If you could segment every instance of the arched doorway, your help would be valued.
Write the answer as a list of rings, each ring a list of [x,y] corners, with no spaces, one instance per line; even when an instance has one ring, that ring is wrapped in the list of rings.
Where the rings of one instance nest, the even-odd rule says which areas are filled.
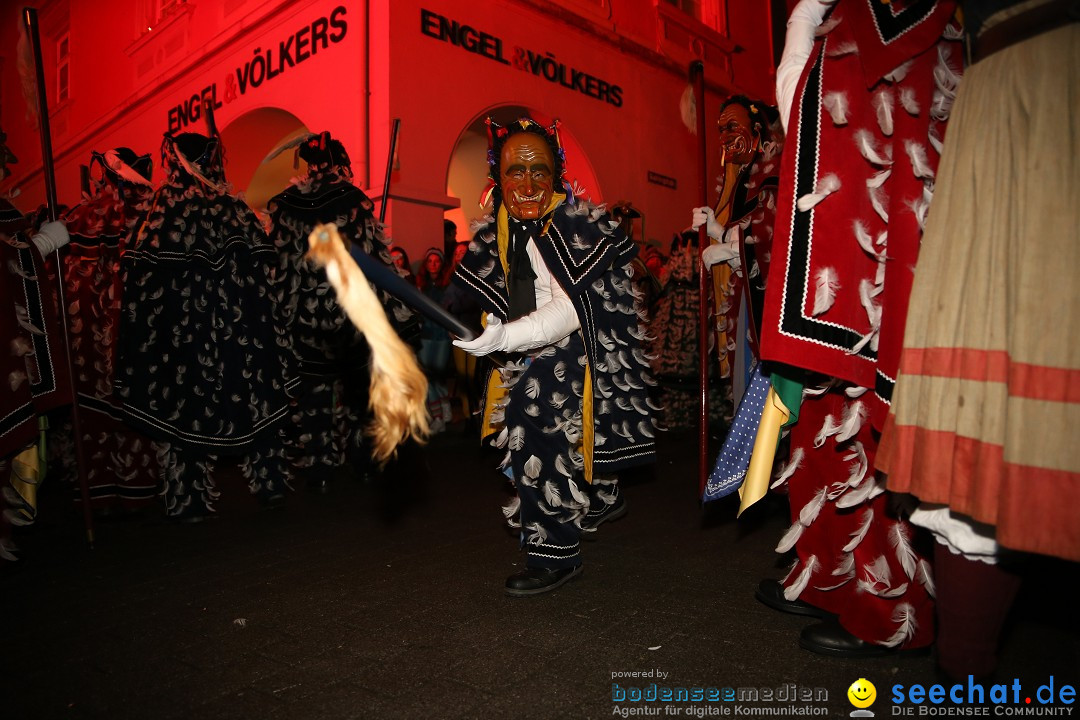
[[[519,105],[500,105],[485,110],[473,118],[460,135],[451,154],[447,175],[447,195],[460,199],[460,207],[447,211],[443,216],[457,224],[457,239],[462,242],[471,239],[469,224],[483,215],[478,200],[486,186],[488,174],[487,155],[488,142],[485,120],[490,115],[498,124],[506,125],[523,116],[527,116],[545,125],[552,123],[552,118],[537,110]],[[600,187],[592,166],[577,140],[564,128],[560,128],[560,136],[566,155],[567,180],[585,189],[584,196],[597,204],[602,201]]]
[[[294,164],[294,152],[288,151],[266,161],[268,154],[285,143],[309,132],[303,122],[290,112],[276,107],[265,107],[248,112],[235,119],[220,131],[226,154],[226,176],[236,190],[244,192],[247,203],[263,217],[267,202],[289,185],[290,179],[301,171]]]

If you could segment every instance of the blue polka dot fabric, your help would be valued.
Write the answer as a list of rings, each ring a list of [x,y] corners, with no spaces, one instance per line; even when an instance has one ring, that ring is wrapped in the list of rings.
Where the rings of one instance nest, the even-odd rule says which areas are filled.
[[[755,363],[751,371],[748,387],[737,409],[730,429],[704,491],[703,503],[727,496],[741,487],[748,469],[757,432],[770,386],[770,379],[761,371],[760,363]]]

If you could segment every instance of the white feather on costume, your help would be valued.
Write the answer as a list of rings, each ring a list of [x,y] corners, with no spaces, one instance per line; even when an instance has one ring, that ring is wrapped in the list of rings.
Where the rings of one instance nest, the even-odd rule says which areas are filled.
[[[801,465],[805,455],[805,450],[800,447],[793,450],[789,461],[782,470],[775,481],[771,484],[770,488],[775,488],[781,485],[791,477]]]
[[[848,120],[847,114],[848,110],[848,102],[846,93],[842,92],[831,92],[824,94],[822,102],[823,106],[828,112],[835,126],[843,126],[847,124]]]
[[[892,170],[890,167],[875,173],[864,182],[868,188],[878,188],[884,185],[884,184],[891,175]]]
[[[898,521],[893,524],[889,532],[890,541],[895,548],[897,557],[905,573],[909,579],[914,579],[919,559],[911,545],[904,524]]]
[[[888,563],[888,559],[883,555],[879,555],[870,563],[863,566],[863,569],[867,577],[874,585],[881,584],[887,587],[891,585],[891,570]]]
[[[812,555],[806,561],[804,568],[796,579],[794,583],[784,589],[784,596],[789,601],[793,601],[797,599],[805,589],[809,583],[811,576],[818,568],[819,562],[816,556]]]
[[[509,520],[520,511],[520,498],[515,495],[508,504],[502,507],[502,511],[507,520]]]
[[[887,586],[879,589],[878,583],[863,579],[859,579],[858,582],[859,589],[866,593],[883,598],[894,598],[904,594],[907,590],[909,584],[906,582],[895,588],[891,588]]]
[[[828,438],[840,431],[840,425],[836,423],[834,416],[830,414],[825,417],[821,428],[813,440],[813,447],[818,448],[823,446]]]
[[[817,397],[822,395],[829,391],[836,384],[836,380],[829,380],[821,385],[814,387],[805,387],[802,391],[802,398],[811,397]]]
[[[884,289],[883,285],[877,285],[870,279],[865,278],[860,281],[859,288],[859,292],[860,302],[866,311],[869,324],[872,329],[876,331],[880,328],[882,313],[882,309],[880,305],[875,299]]]
[[[528,523],[526,527],[528,533],[530,534],[526,542],[531,545],[541,545],[547,540],[547,531],[541,526],[539,522]]]
[[[510,449],[516,452],[525,447],[525,429],[520,425],[516,425],[513,430],[510,431]]]
[[[935,87],[930,113],[933,118],[943,121],[949,117],[953,103],[955,99],[961,77],[950,68],[951,50],[944,44],[938,46],[938,62],[933,71]]]
[[[913,636],[917,628],[916,614],[912,605],[908,603],[900,603],[893,612],[892,620],[899,625],[895,633],[880,644],[888,647],[894,647],[898,646]]]
[[[859,129],[854,134],[854,139],[859,150],[863,157],[873,164],[881,166],[886,166],[892,164],[891,160],[881,155],[876,146],[872,133],[868,130],[864,129]]]
[[[925,148],[921,144],[909,139],[904,142],[905,150],[912,164],[913,172],[916,177],[923,179],[932,180],[934,177],[934,172],[929,165]]]
[[[854,573],[855,563],[854,554],[851,552],[845,552],[842,558],[836,569],[833,570],[831,574],[834,576],[840,576]]]
[[[920,229],[924,229],[929,209],[929,203],[922,198],[906,202],[909,208],[915,216]]]
[[[842,509],[856,506],[873,496],[876,489],[880,495],[883,488],[875,477],[870,482],[864,481],[858,487],[849,491],[837,500],[836,507]]]
[[[858,244],[865,252],[879,262],[884,260],[885,256],[877,251],[874,245],[873,240],[865,228],[861,221],[856,220],[853,224],[854,233]]]
[[[842,549],[843,552],[852,552],[861,542],[866,535],[873,520],[874,513],[873,509],[869,508],[865,511],[859,527],[850,537],[852,538]]]
[[[904,87],[899,90],[899,102],[906,112],[915,117],[919,116],[920,108],[915,93],[914,89],[909,87]]]
[[[555,458],[555,469],[560,474],[567,477],[572,477],[573,473],[572,468],[568,467],[566,461],[563,456],[560,455]]]
[[[844,391],[846,396],[853,399],[860,397],[867,392],[868,388],[859,386],[849,386]]]
[[[840,189],[841,183],[837,175],[831,173],[823,176],[818,182],[815,187],[815,191],[799,198],[797,202],[797,209],[802,212],[810,210],[831,194]]]
[[[649,423],[645,421],[640,421],[637,426],[638,432],[645,437],[654,439],[655,435]]]
[[[536,455],[531,455],[529,459],[524,463],[523,470],[525,476],[532,479],[538,478],[542,470],[542,462]]]
[[[943,142],[940,136],[940,132],[934,124],[931,124],[927,133],[929,142],[938,154],[940,156],[943,149]]]
[[[801,536],[805,529],[801,522],[795,521],[789,528],[782,537],[775,549],[776,553],[784,553],[790,550],[795,544]]]
[[[815,37],[821,37],[829,33],[838,25],[841,20],[841,18],[837,16],[833,16],[821,23],[815,30]]]
[[[854,487],[861,483],[866,476],[869,467],[869,463],[863,444],[855,440],[852,445],[852,452],[844,456],[845,461],[854,461],[849,472],[849,476],[845,485],[849,487]]]
[[[868,192],[872,206],[875,211],[887,225],[889,218],[887,209],[888,201],[888,196],[883,187],[868,187]]]
[[[891,90],[887,89],[882,89],[873,96],[871,103],[875,110],[878,123],[884,135],[891,136],[894,128],[893,121],[893,115],[895,99]]]
[[[856,401],[849,404],[845,407],[841,422],[841,427],[836,439],[838,444],[844,442],[852,438],[859,432],[868,413],[866,406],[862,401]]]
[[[936,597],[936,587],[933,578],[933,573],[930,564],[924,559],[920,559],[919,562],[915,580],[923,585],[927,593],[932,597]]]
[[[580,490],[575,481],[571,479],[568,484],[572,496],[579,505],[589,506],[589,501],[586,495]]]
[[[813,308],[811,314],[816,317],[829,310],[834,305],[836,292],[840,287],[838,276],[836,270],[830,267],[826,267],[819,270],[815,275],[815,295]]]
[[[913,60],[908,60],[903,63],[885,76],[883,78],[893,83],[901,82],[905,78],[914,62]]]
[[[806,527],[809,527],[817,518],[826,500],[826,488],[822,487],[814,496],[800,511],[799,516],[799,522]]]
[[[846,576],[840,582],[833,585],[824,587],[820,586],[815,586],[815,589],[824,592],[834,590],[850,582],[855,576],[854,570]]]
[[[549,481],[544,483],[543,488],[544,500],[549,506],[554,508],[562,506],[562,500],[558,490],[554,483]]]
[[[827,57],[832,58],[840,57],[858,52],[858,45],[853,41],[834,44],[830,46],[826,52]]]

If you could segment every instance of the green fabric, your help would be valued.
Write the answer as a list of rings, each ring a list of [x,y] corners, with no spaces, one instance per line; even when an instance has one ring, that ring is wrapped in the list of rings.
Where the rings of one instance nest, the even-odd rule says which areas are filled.
[[[790,412],[790,417],[783,427],[790,427],[797,422],[802,399],[803,383],[775,372],[773,372],[770,378],[773,389]]]

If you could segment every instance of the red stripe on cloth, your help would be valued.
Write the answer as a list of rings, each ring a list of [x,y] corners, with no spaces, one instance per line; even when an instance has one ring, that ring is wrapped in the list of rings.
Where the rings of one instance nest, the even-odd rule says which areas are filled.
[[[911,493],[924,502],[944,504],[955,512],[997,527],[997,541],[1007,548],[1056,556],[1080,562],[1080,523],[1076,523],[1076,507],[1080,500],[1080,473],[1005,462],[1002,446],[960,436],[953,432],[932,430],[911,426],[896,426],[891,415],[877,455],[877,466],[888,473],[887,487],[890,491]]]
[[[975,381],[1007,384],[1009,396],[1069,403],[1080,403],[1080,370],[1033,364],[1012,362],[1005,351],[991,351],[966,348],[906,348],[903,353],[900,366],[901,374],[952,378]]]

